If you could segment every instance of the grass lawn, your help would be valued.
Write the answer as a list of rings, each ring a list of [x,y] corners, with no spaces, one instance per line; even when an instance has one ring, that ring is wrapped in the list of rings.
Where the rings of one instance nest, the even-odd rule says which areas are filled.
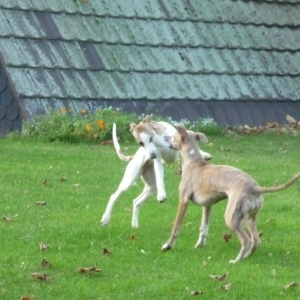
[[[226,244],[223,239],[223,233],[230,233],[224,222],[225,200],[214,206],[207,244],[204,249],[193,249],[197,240],[202,208],[190,204],[175,248],[168,252],[161,252],[160,248],[170,235],[177,208],[179,175],[174,174],[180,164],[165,166],[165,180],[168,197],[165,203],[159,204],[154,197],[141,208],[138,229],[131,229],[131,201],[141,192],[143,185],[140,181],[121,197],[114,208],[110,225],[102,228],[99,223],[109,197],[116,190],[127,164],[119,160],[112,146],[85,144],[46,143],[23,140],[0,139],[1,170],[0,175],[1,240],[0,261],[0,298],[10,300],[32,295],[37,299],[189,299],[193,297],[201,299],[300,299],[300,286],[283,287],[295,281],[300,283],[300,218],[300,181],[287,190],[265,195],[265,203],[258,219],[258,228],[262,233],[262,243],[253,256],[236,265],[228,264],[230,259],[234,259],[241,247],[236,235]],[[208,136],[210,143],[201,148],[213,155],[213,163],[233,165],[249,173],[263,186],[271,186],[277,183],[283,183],[300,170],[300,137],[278,135],[248,135],[244,136]],[[78,273],[78,268],[96,266],[103,271],[84,274]],[[42,281],[31,277],[34,271],[51,276],[50,281]],[[213,280],[209,275],[221,275],[228,272],[227,280],[221,281]],[[123,145],[124,152],[132,154],[138,145]],[[43,258],[52,263],[51,267],[46,268],[41,265]],[[40,250],[40,242],[48,243],[49,249]],[[229,290],[222,289],[229,283],[234,283]],[[36,201],[45,201],[47,205],[37,205]],[[111,251],[109,255],[102,254],[105,248]],[[191,295],[195,291],[204,292],[199,295]]]

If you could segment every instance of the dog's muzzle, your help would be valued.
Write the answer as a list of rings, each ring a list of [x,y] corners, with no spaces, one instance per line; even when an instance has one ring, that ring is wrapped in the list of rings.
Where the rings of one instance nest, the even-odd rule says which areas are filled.
[[[154,159],[158,157],[157,156],[156,153],[150,153],[150,159]]]

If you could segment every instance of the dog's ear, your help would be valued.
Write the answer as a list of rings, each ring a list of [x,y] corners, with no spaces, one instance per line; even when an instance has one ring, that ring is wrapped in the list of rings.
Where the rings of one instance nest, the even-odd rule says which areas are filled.
[[[142,123],[149,123],[150,122],[153,115],[151,114],[152,115],[147,115],[142,121]]]
[[[203,143],[208,143],[208,139],[204,133],[198,132],[196,134],[195,132],[195,137],[196,141],[201,141]]]
[[[182,140],[188,136],[186,135],[188,135],[186,130],[183,124],[176,124],[174,125],[180,135]]]
[[[130,124],[130,131],[133,132],[137,125],[137,124],[133,122],[131,123]]]

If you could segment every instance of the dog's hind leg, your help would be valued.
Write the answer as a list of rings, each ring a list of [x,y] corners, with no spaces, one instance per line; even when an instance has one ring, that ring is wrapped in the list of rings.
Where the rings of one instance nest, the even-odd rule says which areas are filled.
[[[230,260],[229,262],[232,263],[236,263],[243,259],[245,255],[249,249],[250,245],[250,241],[247,235],[243,229],[242,226],[242,220],[244,217],[242,210],[242,205],[236,206],[230,205],[233,203],[244,203],[238,198],[236,199],[229,199],[228,201],[228,205],[225,213],[225,217],[226,225],[232,230],[233,230],[239,239],[241,244],[241,249],[238,255],[234,260]]]
[[[260,240],[259,235],[257,231],[256,224],[256,219],[257,215],[253,215],[255,216],[251,216],[249,219],[245,220],[245,223],[250,235],[251,243],[250,249],[248,251],[245,255],[244,257],[248,257],[252,255],[259,246],[260,244]]]
[[[211,206],[203,206],[202,211],[202,218],[201,222],[200,231],[199,237],[197,243],[195,244],[195,248],[205,246],[206,240],[208,233],[209,226],[209,222],[211,211]]]
[[[142,179],[145,184],[143,192],[133,201],[133,208],[132,223],[132,227],[137,228],[138,226],[138,218],[140,206],[150,197],[154,194],[155,194],[157,190],[156,186],[155,175],[153,165],[147,167],[142,175]]]
[[[101,221],[101,225],[103,226],[108,224],[110,220],[112,211],[114,204],[123,192],[124,192],[129,189],[135,181],[139,178],[141,174],[143,169],[143,165],[144,165],[147,159],[144,155],[138,155],[140,156],[135,155],[135,156],[128,164],[121,182],[118,188],[115,193],[111,195],[108,203],[107,204],[106,209],[102,217]]]

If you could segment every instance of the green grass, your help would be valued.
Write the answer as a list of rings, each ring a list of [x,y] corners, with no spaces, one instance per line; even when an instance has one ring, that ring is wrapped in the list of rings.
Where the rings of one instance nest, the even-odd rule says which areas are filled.
[[[300,287],[296,286],[286,290],[282,287],[294,281],[299,281],[300,247],[299,213],[300,209],[300,181],[287,190],[265,196],[265,203],[258,220],[258,229],[263,231],[261,247],[251,257],[233,266],[227,262],[236,256],[241,246],[234,235],[228,244],[223,241],[222,235],[229,232],[224,221],[225,200],[213,207],[209,236],[206,247],[202,249],[193,249],[197,239],[202,209],[190,203],[175,249],[162,253],[160,249],[169,236],[177,209],[179,176],[174,174],[179,164],[165,166],[165,178],[168,200],[160,205],[153,196],[141,209],[138,229],[131,229],[131,211],[132,201],[143,189],[140,181],[121,197],[115,206],[110,225],[102,228],[99,223],[109,197],[116,189],[122,177],[126,164],[118,159],[113,147],[94,144],[45,143],[19,139],[0,139],[1,169],[0,175],[1,191],[0,204],[1,210],[0,299],[20,299],[21,295],[35,295],[35,299],[191,299],[191,291],[203,291],[203,295],[195,296],[204,299],[300,299]],[[277,182],[282,183],[300,170],[300,137],[277,135],[209,136],[210,144],[201,147],[213,155],[213,163],[233,165],[249,173],[263,186],[272,186]],[[102,273],[80,274],[76,271],[80,267],[90,267],[97,264]],[[35,280],[30,276],[34,271],[49,274],[53,280],[47,282]],[[210,275],[221,275],[228,272],[228,277],[224,283],[211,279]],[[137,149],[137,145],[121,145],[130,155]],[[40,264],[44,257],[53,264],[45,270]],[[49,249],[41,251],[38,244],[42,241],[50,245]],[[235,284],[230,290],[225,291],[220,287],[230,282]],[[47,206],[36,206],[35,201],[47,201]],[[104,247],[111,251],[110,255],[102,255]],[[3,221],[3,217],[12,218],[9,222]],[[133,234],[137,240],[129,239]],[[47,184],[42,183],[47,179]]]

